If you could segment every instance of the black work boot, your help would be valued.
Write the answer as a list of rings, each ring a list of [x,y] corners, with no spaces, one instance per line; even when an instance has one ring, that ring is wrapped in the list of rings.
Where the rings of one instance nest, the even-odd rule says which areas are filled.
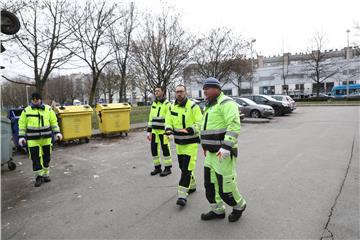
[[[201,214],[201,220],[206,220],[204,221],[208,220],[219,219],[224,219],[225,217],[225,212],[220,214],[216,214],[215,212],[211,211],[210,212]]]
[[[232,213],[228,216],[229,223],[230,222],[235,222],[239,220],[246,208],[246,203],[243,208],[241,210],[233,209]]]
[[[191,194],[195,192],[196,190],[196,188],[192,189],[190,189],[188,190],[188,194]]]
[[[176,203],[176,204],[182,206],[183,208],[186,204],[187,200],[183,198],[178,198],[177,202]]]
[[[43,180],[45,183],[52,181],[51,180],[49,176],[45,176],[44,175]]]
[[[165,167],[165,168],[160,174],[161,178],[162,177],[166,176],[172,173],[171,171],[171,167]]]
[[[41,176],[37,176],[35,180],[35,182],[34,186],[36,187],[40,187],[43,181],[43,178]]]
[[[155,166],[155,169],[150,173],[152,177],[153,176],[156,175],[162,172],[161,165]]]

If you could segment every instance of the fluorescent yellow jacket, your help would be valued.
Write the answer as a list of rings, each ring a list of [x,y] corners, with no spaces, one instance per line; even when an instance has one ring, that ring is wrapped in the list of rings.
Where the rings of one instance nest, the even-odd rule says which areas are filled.
[[[199,106],[190,100],[186,99],[180,104],[176,102],[170,105],[170,108],[166,116],[165,127],[166,131],[171,131],[173,134],[175,143],[181,145],[195,143],[199,143],[199,134],[201,123],[202,118],[202,114]],[[185,133],[177,132],[181,129],[185,129],[189,132],[187,134]]]
[[[221,93],[217,98],[215,102],[206,106],[204,112],[202,124],[201,134],[200,138],[203,149],[207,150],[213,153],[217,152],[221,148],[231,151],[234,156],[237,156],[237,139],[240,132],[240,121],[238,105],[236,103],[233,99]]]
[[[165,131],[165,118],[167,113],[169,109],[170,103],[167,99],[164,99],[160,100],[155,100],[151,106],[150,115],[149,113],[148,127],[147,131],[159,134],[163,134]]]
[[[30,106],[26,107],[21,114],[20,118],[18,122],[19,126],[19,137],[27,138],[27,140],[36,140],[42,138],[49,138],[52,136],[52,132],[59,133],[60,131],[55,113],[50,106],[42,104],[42,105],[38,107]]]

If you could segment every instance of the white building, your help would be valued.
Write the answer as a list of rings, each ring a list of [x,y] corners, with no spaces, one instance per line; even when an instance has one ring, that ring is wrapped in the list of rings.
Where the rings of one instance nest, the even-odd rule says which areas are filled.
[[[253,94],[283,94],[287,91],[283,90],[284,84],[288,89],[288,95],[301,98],[315,92],[316,85],[311,76],[314,72],[310,67],[311,58],[309,54],[297,53],[293,55],[289,53],[284,53],[286,54],[269,57],[258,56],[254,61],[253,82]],[[323,52],[325,55],[324,61],[320,62],[323,72],[332,75],[320,84],[320,92],[325,93],[330,92],[333,86],[347,84],[360,83],[360,49],[348,47],[341,50],[332,50]],[[203,98],[202,85],[203,77],[196,74],[194,69],[195,65],[188,67],[184,74],[184,81],[189,90],[189,97],[194,98]],[[238,88],[230,82],[224,85],[222,89],[227,95],[238,96]],[[245,94],[251,92],[250,82],[242,82],[241,87]]]

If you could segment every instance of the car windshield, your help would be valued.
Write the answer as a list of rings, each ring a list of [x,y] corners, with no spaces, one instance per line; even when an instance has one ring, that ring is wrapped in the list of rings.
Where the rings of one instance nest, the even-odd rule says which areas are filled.
[[[273,98],[279,101],[282,101],[283,99],[283,97],[281,96],[272,96]]]
[[[266,95],[260,95],[270,101],[275,101],[273,100],[277,101],[277,100],[270,96]]]
[[[255,105],[257,104],[253,101],[247,98],[238,98],[241,100],[245,102],[250,105]]]

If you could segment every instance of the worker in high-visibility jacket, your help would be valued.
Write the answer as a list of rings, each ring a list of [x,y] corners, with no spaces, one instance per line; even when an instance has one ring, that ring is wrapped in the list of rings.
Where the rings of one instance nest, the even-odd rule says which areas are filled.
[[[220,218],[225,218],[225,209],[224,202],[233,208],[232,212],[227,219],[231,222],[238,221],[246,207],[246,202],[240,193],[237,186],[236,160],[238,148],[237,141],[238,135],[240,131],[240,122],[238,106],[232,98],[226,96],[222,93],[220,82],[215,78],[211,77],[204,80],[203,88],[207,101],[204,112],[200,137],[205,156],[204,171],[204,182],[207,200],[209,201],[211,208],[210,212],[201,214],[201,220],[208,220]]]
[[[188,195],[196,190],[196,184],[194,174],[196,164],[199,140],[199,134],[202,115],[200,108],[197,104],[187,98],[186,89],[185,85],[178,85],[175,89],[176,100],[175,103],[171,104],[170,109],[166,115],[165,128],[166,134],[169,135],[173,134],[174,139],[176,146],[176,151],[177,153],[179,166],[181,170],[181,176],[178,187],[178,198],[176,204],[182,206],[186,205]]]
[[[27,144],[29,155],[33,164],[33,169],[35,176],[35,187],[39,187],[44,182],[50,182],[51,180],[49,176],[49,164],[51,159],[52,143],[52,134],[54,134],[56,140],[61,140],[62,138],[55,113],[50,106],[43,104],[41,95],[38,93],[33,93],[31,103],[22,112],[18,122],[19,126],[19,145],[23,146]]]
[[[154,169],[150,174],[153,176],[160,173],[160,176],[163,177],[171,174],[172,161],[170,149],[169,138],[168,136],[164,135],[165,131],[165,118],[169,108],[170,103],[165,97],[165,88],[161,86],[157,86],[154,91],[156,99],[151,106],[149,117],[147,132],[147,138],[151,143],[151,151],[153,159]],[[162,149],[164,166],[164,170],[162,172],[162,168],[160,158],[160,148]]]

